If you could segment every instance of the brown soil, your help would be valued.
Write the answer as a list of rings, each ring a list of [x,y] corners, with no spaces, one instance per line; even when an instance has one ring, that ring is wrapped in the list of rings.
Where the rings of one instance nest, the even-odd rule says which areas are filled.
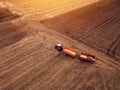
[[[44,24],[39,23],[38,21],[34,21],[30,19],[23,18],[23,17],[12,20],[7,21],[0,23],[0,90],[120,90],[120,77],[119,40],[120,33],[119,32],[120,17],[119,10],[119,5],[114,2],[105,2],[105,3],[101,2],[82,8],[48,20],[40,21]],[[77,50],[78,52],[83,51],[95,55],[97,59],[95,63],[91,64],[92,63],[83,62],[78,59],[69,57],[62,54],[58,52],[53,48],[56,43],[61,43],[65,46]]]
[[[17,17],[21,17],[19,15],[15,14],[13,14],[10,10],[6,8],[1,8],[0,6],[0,22],[8,21],[14,19],[19,18]]]

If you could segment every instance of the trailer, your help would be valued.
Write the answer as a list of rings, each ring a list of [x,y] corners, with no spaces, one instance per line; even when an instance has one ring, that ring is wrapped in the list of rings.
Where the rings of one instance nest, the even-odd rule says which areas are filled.
[[[67,47],[63,48],[63,52],[62,50],[63,54],[70,56],[74,58],[77,56],[77,51],[73,50],[69,48],[68,49]]]
[[[88,54],[84,53],[81,53],[79,57],[81,61],[82,60],[88,62],[93,62],[91,63],[95,62],[95,56],[93,55]]]

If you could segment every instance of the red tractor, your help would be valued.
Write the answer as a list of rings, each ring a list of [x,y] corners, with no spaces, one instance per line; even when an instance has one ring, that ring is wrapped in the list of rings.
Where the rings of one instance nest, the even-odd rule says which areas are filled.
[[[55,46],[55,50],[56,49],[60,52],[61,52],[66,55],[70,56],[74,58],[77,58],[78,54],[77,56],[77,51],[73,50],[69,48],[65,48],[67,47],[63,48],[63,46],[60,44],[56,44]],[[95,62],[95,56],[89,54],[81,53],[78,58],[81,60],[89,62],[93,62],[91,63]]]

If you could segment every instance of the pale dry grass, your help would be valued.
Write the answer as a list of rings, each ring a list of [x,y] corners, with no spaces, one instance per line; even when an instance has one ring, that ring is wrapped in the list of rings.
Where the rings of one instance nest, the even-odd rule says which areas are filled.
[[[59,0],[28,0],[30,1],[26,0],[19,0],[21,1],[15,0],[0,0],[3,1],[9,2],[13,4],[13,8],[14,8],[19,11],[20,11],[26,15],[27,16],[33,19],[38,20],[42,20],[52,18],[59,15],[69,12],[78,8],[80,8],[93,3],[100,1],[101,0],[63,0],[65,1]]]

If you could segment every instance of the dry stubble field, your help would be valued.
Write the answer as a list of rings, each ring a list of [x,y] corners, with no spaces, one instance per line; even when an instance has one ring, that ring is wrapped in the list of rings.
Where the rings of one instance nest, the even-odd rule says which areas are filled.
[[[120,24],[119,1],[117,0],[114,1],[106,0],[105,1],[99,0],[99,2],[95,2],[86,6],[80,7],[79,8],[79,4],[88,3],[87,1],[83,0],[83,2],[79,0],[74,0],[74,3],[68,0],[63,1],[59,5],[58,3],[53,0],[50,0],[49,4],[50,3],[55,2],[49,6],[47,0],[43,1],[35,0],[28,1],[24,0],[19,1],[13,0],[8,0],[14,5],[13,8],[19,11],[24,12],[23,16],[22,16],[17,19],[10,20],[14,18],[10,18],[9,19],[9,15],[15,15],[11,12],[7,17],[2,17],[2,21],[0,24],[0,90],[120,90],[120,63],[119,59],[120,55],[119,50],[120,46],[120,28],[119,30]],[[97,58],[96,62],[93,64],[86,63],[74,58],[75,59],[63,55],[54,50],[54,44],[59,42],[63,43],[66,46],[76,49],[77,51],[81,51],[85,52],[90,53],[96,56]],[[45,10],[40,8],[40,12],[38,7],[40,3],[49,7]],[[33,11],[29,8],[33,8],[36,6],[32,2],[39,2],[36,8],[37,8],[37,12],[35,8]],[[62,13],[61,8],[65,8],[66,4],[68,7]],[[56,10],[56,6],[54,6],[55,3],[59,6]],[[95,1],[93,0],[89,0],[90,2]],[[29,4],[31,6],[25,6]],[[73,7],[71,10],[71,5]],[[41,13],[46,11],[46,13]],[[63,5],[64,7],[60,7]],[[77,8],[76,10],[73,8]],[[52,18],[50,17],[52,14]],[[3,1],[9,1],[5,0]]]

